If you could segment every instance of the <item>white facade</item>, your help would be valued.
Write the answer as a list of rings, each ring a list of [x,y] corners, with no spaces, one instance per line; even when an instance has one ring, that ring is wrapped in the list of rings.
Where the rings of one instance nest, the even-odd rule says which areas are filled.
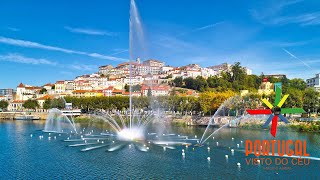
[[[316,76],[312,78],[306,80],[307,84],[307,87],[312,87],[316,89],[318,91],[320,91],[320,83],[319,76],[320,78],[320,73],[319,73],[317,74],[316,75]]]
[[[55,93],[57,93],[57,94],[65,92],[66,88],[65,90],[65,81],[57,81],[55,84]]]
[[[208,68],[201,68],[201,76],[205,78],[206,78],[217,75],[217,72],[212,69]]]
[[[112,69],[113,69],[115,68],[111,65],[108,65],[104,66],[100,66],[99,69],[99,74],[107,75],[112,74]]]
[[[252,75],[252,70],[248,68],[244,68],[247,75]]]
[[[15,101],[9,102],[8,109],[10,111],[20,111],[24,109],[23,106],[24,101],[16,100]]]
[[[136,67],[136,74],[142,75],[153,74],[160,74],[161,70],[161,67],[157,66],[140,65],[139,65],[137,66]]]
[[[162,67],[166,64],[165,63],[158,60],[147,60],[142,63],[147,66],[153,66]]]
[[[122,81],[125,86],[125,84],[132,85],[137,85],[142,83],[143,81],[143,80],[142,76],[132,76],[134,77],[129,78],[131,77],[122,78]]]
[[[166,73],[173,70],[174,68],[171,66],[164,66],[162,67],[161,68],[161,73]]]
[[[23,99],[23,95],[25,91],[25,87],[23,86],[24,87],[19,87],[18,85],[16,92],[16,100],[22,100]]]

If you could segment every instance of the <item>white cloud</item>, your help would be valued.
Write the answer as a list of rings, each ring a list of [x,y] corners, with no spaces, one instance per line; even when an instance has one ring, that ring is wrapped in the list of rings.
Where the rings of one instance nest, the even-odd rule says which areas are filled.
[[[258,1],[259,5],[257,6],[261,8],[259,8],[249,9],[249,12],[253,18],[260,21],[265,20],[271,17],[273,17],[281,13],[281,11],[291,5],[293,5],[301,2],[304,0],[278,0],[272,1],[268,0],[266,1]]]
[[[72,64],[74,65],[70,65],[70,68],[77,70],[90,71],[95,71],[97,70],[97,66],[93,65],[78,64]]]
[[[74,70],[85,71],[89,71],[94,72],[92,71],[97,71],[98,66],[96,65],[81,64],[77,63],[73,64],[62,64],[57,62],[42,58],[37,58],[27,57],[20,54],[14,53],[10,53],[6,55],[0,55],[0,61],[5,61],[9,62],[26,64],[37,65],[46,65],[53,66],[59,68],[66,68]]]
[[[110,56],[97,53],[94,53],[79,51],[72,50],[58,47],[46,45],[40,43],[22,40],[9,38],[4,37],[0,36],[0,43],[2,43],[17,46],[31,48],[43,49],[52,51],[56,51],[70,54],[74,54],[83,55],[91,57],[96,58],[107,60],[118,61],[127,61],[127,59]]]
[[[110,55],[115,55],[119,54],[130,51],[127,49],[114,49],[115,52]]]
[[[296,16],[289,16],[277,17],[273,19],[271,19],[269,23],[275,25],[295,24],[300,24],[298,25],[304,26],[319,25],[320,23],[320,12],[315,12],[311,13],[307,13]]]
[[[15,32],[20,31],[20,29],[13,27],[7,27],[8,30],[15,31]]]
[[[40,58],[40,59],[26,57],[18,54],[10,54],[6,55],[0,55],[0,61],[4,61],[20,63],[26,64],[41,65],[41,64],[46,65],[51,65],[56,66],[57,64],[58,63],[49,60]]]
[[[291,41],[292,42],[286,41],[264,41],[256,43],[257,45],[265,47],[287,47],[298,46],[302,46],[306,45],[314,40],[307,40],[305,41],[295,41],[297,42]]]
[[[102,35],[109,36],[116,36],[117,34],[117,33],[106,31],[94,29],[81,28],[77,28],[66,26],[64,28],[69,31],[75,33],[85,34],[90,35],[100,35],[104,36]]]
[[[295,0],[291,1],[285,0],[278,0],[276,1],[266,1],[267,3],[266,4],[262,4],[263,9],[250,9],[249,12],[253,18],[260,22],[260,23],[270,25],[276,25],[297,24],[303,26],[319,25],[320,23],[320,13],[319,11],[315,12],[296,13],[293,15],[283,15],[284,9],[291,5],[294,5],[303,1],[304,0]]]

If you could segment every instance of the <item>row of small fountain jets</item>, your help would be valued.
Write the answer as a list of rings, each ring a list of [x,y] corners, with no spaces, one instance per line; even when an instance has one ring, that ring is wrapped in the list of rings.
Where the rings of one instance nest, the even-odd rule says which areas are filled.
[[[116,151],[125,147],[129,147],[130,148],[134,147],[140,151],[145,152],[149,150],[151,146],[162,147],[164,152],[168,149],[176,149],[177,146],[186,146],[181,151],[182,158],[185,159],[186,157],[186,153],[189,147],[192,147],[192,151],[195,151],[195,148],[204,146],[203,144],[199,144],[199,140],[196,134],[191,140],[188,136],[177,135],[175,134],[165,134],[159,135],[156,133],[148,133],[145,139],[124,139],[117,137],[117,135],[107,131],[94,134],[94,130],[87,131],[85,127],[78,133],[73,132],[75,131],[70,131],[70,133],[64,132],[48,132],[48,140],[56,139],[62,136],[67,137],[63,142],[76,143],[68,145],[70,147],[81,147],[90,146],[86,148],[80,150],[84,152],[105,147],[107,147],[108,152]],[[238,149],[243,145],[243,141],[235,145]],[[235,149],[229,148],[232,156],[234,156]],[[211,150],[208,142],[207,150],[209,154]],[[208,156],[206,160],[210,163],[212,157]],[[227,162],[230,155],[226,154],[225,157]],[[44,135],[39,135],[39,139],[44,139]],[[242,165],[238,162],[237,165],[239,169]],[[218,148],[219,142],[217,140],[215,143]],[[33,133],[29,135],[33,138]],[[212,140],[216,139],[212,136]],[[232,136],[232,140],[234,143],[234,139]]]

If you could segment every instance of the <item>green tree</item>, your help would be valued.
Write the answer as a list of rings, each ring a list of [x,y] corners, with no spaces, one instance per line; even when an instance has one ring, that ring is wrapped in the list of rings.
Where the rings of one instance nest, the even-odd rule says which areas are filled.
[[[1,100],[0,103],[0,109],[6,109],[8,107],[9,103],[7,101],[3,100]]]
[[[208,84],[206,80],[201,76],[197,76],[196,81],[196,90],[200,91],[201,92],[205,91],[208,87]]]
[[[51,108],[56,108],[61,109],[65,108],[65,101],[61,98],[57,98],[59,99],[55,99],[51,100]]]
[[[130,90],[130,88],[128,84],[125,84],[124,88],[126,92],[129,92]]]
[[[51,107],[51,99],[46,99],[44,103],[43,104],[43,109],[50,109]]]
[[[319,91],[318,93],[315,89],[311,88],[307,88],[304,92],[303,97],[303,104],[305,111],[311,113],[313,110],[313,112],[317,111],[317,109],[319,106]]]
[[[182,77],[178,77],[174,79],[173,82],[176,87],[182,87],[183,83],[183,81]]]
[[[47,93],[47,89],[43,88],[40,90],[40,94],[44,94]]]
[[[240,64],[240,62],[236,62],[232,67],[231,69],[232,75],[232,81],[236,81],[243,82],[244,78],[245,80],[246,73],[244,69]]]
[[[286,92],[285,94],[289,94],[289,96],[287,100],[285,102],[283,106],[284,107],[289,107],[287,108],[295,107],[299,108],[303,107],[303,91],[300,90],[292,87],[289,87]]]
[[[307,84],[306,83],[303,79],[295,78],[290,80],[289,81],[289,87],[301,90],[305,90],[307,88]]]
[[[38,101],[36,100],[28,99],[30,100],[25,101],[22,106],[27,109],[33,109],[34,110],[38,107],[39,107]]]
[[[196,85],[195,80],[191,77],[187,77],[189,78],[186,78],[182,81],[185,83],[185,87],[189,89],[196,89]]]

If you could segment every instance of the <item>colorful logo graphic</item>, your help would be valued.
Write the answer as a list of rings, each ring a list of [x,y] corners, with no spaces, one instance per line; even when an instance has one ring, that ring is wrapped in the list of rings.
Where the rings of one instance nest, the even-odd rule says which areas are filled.
[[[275,101],[273,106],[267,99],[262,99],[262,101],[266,106],[270,108],[271,109],[263,109],[249,110],[245,110],[251,115],[270,115],[269,117],[263,126],[263,128],[267,128],[267,127],[270,123],[272,120],[270,132],[275,138],[276,136],[277,126],[278,120],[278,116],[284,123],[289,123],[289,121],[281,114],[289,114],[304,113],[305,111],[301,108],[281,108],[282,106],[285,102],[289,95],[288,94],[283,96],[281,100],[282,88],[281,83],[275,83],[274,87],[275,91]]]

